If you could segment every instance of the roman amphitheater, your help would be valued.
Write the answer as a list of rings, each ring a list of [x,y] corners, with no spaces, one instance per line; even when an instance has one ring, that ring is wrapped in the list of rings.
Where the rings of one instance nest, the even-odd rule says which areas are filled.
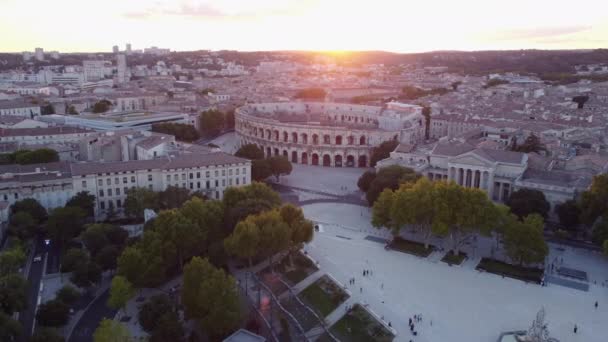
[[[237,109],[235,113],[235,126],[241,144],[254,144],[259,146],[267,157],[281,155],[286,157],[293,163],[340,167],[369,167],[372,149],[384,141],[396,139],[402,143],[413,144],[424,139],[425,127],[421,106],[392,102],[382,107],[357,105],[340,103],[282,102],[280,103],[269,103],[249,104]]]

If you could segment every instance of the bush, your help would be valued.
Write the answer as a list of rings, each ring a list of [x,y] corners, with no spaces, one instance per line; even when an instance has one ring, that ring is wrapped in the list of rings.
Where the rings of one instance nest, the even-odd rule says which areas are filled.
[[[81,295],[79,291],[75,288],[69,285],[66,285],[63,287],[57,292],[56,299],[66,304],[67,305],[72,305],[79,299]]]
[[[59,300],[55,299],[43,304],[39,306],[38,311],[36,317],[38,324],[44,326],[55,327],[59,327],[63,326],[68,322],[69,316],[69,308],[66,304]]]

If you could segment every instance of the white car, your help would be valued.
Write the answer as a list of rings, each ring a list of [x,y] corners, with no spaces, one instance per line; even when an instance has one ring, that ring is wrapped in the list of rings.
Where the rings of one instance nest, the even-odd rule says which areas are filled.
[[[40,262],[42,259],[43,258],[39,255],[38,255],[33,258],[33,262]]]

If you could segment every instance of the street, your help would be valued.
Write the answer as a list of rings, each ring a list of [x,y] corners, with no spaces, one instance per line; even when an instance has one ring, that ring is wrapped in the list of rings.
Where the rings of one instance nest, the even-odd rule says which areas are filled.
[[[28,280],[28,305],[26,309],[20,313],[19,320],[23,328],[24,333],[21,338],[22,342],[28,340],[32,333],[38,296],[40,283],[42,277],[45,247],[43,238],[38,237],[35,243],[33,253],[34,256],[41,255],[43,259],[37,262],[33,262],[27,276]]]

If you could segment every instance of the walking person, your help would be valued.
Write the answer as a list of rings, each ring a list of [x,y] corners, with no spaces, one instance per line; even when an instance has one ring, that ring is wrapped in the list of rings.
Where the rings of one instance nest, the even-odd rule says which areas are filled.
[[[599,308],[598,307],[598,301],[596,301],[595,304],[595,309]]]
[[[362,287],[360,287],[360,293],[362,293]]]
[[[575,323],[574,329],[575,330],[573,330],[576,335],[578,328],[576,324]]]

